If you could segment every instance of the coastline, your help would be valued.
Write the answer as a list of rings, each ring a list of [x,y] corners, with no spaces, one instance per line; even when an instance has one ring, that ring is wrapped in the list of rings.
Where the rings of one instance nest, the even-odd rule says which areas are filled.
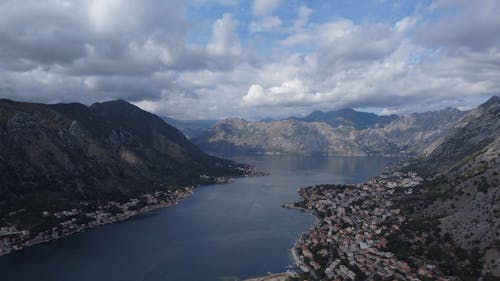
[[[316,214],[314,210],[309,209],[297,206],[293,204],[288,203],[281,206],[284,208],[289,209],[293,209],[308,213],[313,216],[315,220],[313,224],[309,228],[303,232],[301,234],[295,241],[291,249],[291,253],[293,261],[293,264],[289,265],[289,267],[297,267],[304,272],[308,272],[307,266],[301,261],[297,252],[297,247],[301,241],[303,241],[308,234],[318,225],[320,221],[320,217]],[[292,276],[297,275],[290,271],[287,275]]]
[[[80,226],[75,229],[70,230],[60,234],[54,234],[47,236],[41,237],[44,233],[44,231],[32,239],[24,241],[20,244],[11,245],[9,249],[2,248],[0,252],[0,257],[23,249],[35,245],[49,242],[87,230],[114,223],[121,222],[141,214],[158,209],[172,207],[178,204],[182,200],[190,196],[194,193],[194,187],[192,186],[180,188],[185,191],[180,194],[176,194],[175,200],[167,201],[163,201],[156,204],[147,205],[143,208],[114,216],[110,216],[103,220],[96,220],[92,221],[86,225]],[[22,233],[25,231],[17,231],[14,233]],[[151,195],[149,194],[144,194],[143,196]]]
[[[293,263],[288,266],[289,268],[298,267],[301,271],[307,270],[305,264],[302,263],[297,253],[296,247],[301,240],[313,229],[315,228],[320,221],[319,217],[314,213],[314,210],[304,208],[293,205],[293,204],[288,203],[280,206],[287,209],[293,209],[308,213],[312,215],[315,219],[314,223],[306,230],[300,234],[300,235],[295,241],[291,249],[290,250],[293,262]],[[286,272],[269,274],[265,276],[256,277],[254,278],[246,279],[243,281],[286,281],[290,277],[294,277],[298,275],[294,270],[289,270]]]
[[[400,227],[407,219],[394,204],[394,199],[412,193],[414,188],[420,184],[423,179],[412,172],[405,173],[394,170],[392,166],[388,171],[359,184],[329,185],[318,185],[301,188],[299,192],[301,199],[297,202],[285,204],[281,207],[312,213],[316,219],[316,223],[297,239],[291,250],[294,264],[290,266],[292,270],[288,272],[290,276],[308,279],[326,279],[352,280],[372,276],[379,276],[385,278],[399,278],[403,280],[417,280],[414,278],[424,278],[439,277],[448,281],[436,269],[434,265],[423,262],[412,268],[408,260],[398,258],[386,248],[388,236],[399,231]]]
[[[156,209],[172,207],[176,205],[182,200],[192,195],[196,188],[218,184],[227,184],[232,183],[235,179],[254,176],[265,176],[269,173],[256,170],[251,166],[247,165],[243,168],[236,168],[241,172],[241,176],[234,176],[228,177],[224,176],[218,177],[213,177],[205,175],[199,175],[204,183],[194,186],[179,187],[174,190],[158,191],[142,194],[135,198],[131,198],[124,203],[120,203],[113,201],[108,201],[106,204],[98,206],[89,212],[82,209],[88,205],[82,204],[80,209],[63,210],[55,213],[50,213],[46,211],[42,212],[43,217],[58,219],[58,225],[50,230],[39,232],[34,235],[28,230],[19,229],[11,226],[0,226],[0,257],[8,254],[31,246],[56,240],[73,234],[104,225],[119,222]],[[85,223],[80,222],[83,216]]]
[[[277,273],[273,274],[270,274],[266,276],[259,277],[248,279],[243,280],[245,281],[285,281],[290,275],[287,273]]]

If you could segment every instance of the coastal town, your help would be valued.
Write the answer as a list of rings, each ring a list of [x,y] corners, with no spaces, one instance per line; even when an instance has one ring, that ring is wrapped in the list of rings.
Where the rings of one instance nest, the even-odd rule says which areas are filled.
[[[32,245],[60,238],[90,228],[102,225],[124,220],[141,213],[149,211],[154,209],[176,205],[179,201],[189,196],[193,193],[193,186],[186,187],[165,191],[156,191],[152,193],[147,193],[122,203],[111,201],[104,205],[93,208],[87,208],[90,204],[87,202],[82,202],[82,208],[77,208],[55,212],[43,211],[41,215],[48,220],[55,221],[50,229],[35,233],[25,229],[21,230],[13,226],[0,226],[0,256]]]
[[[440,276],[434,264],[415,264],[405,260],[396,258],[395,254],[387,250],[388,236],[399,231],[400,227],[406,220],[399,209],[394,205],[394,198],[406,194],[411,194],[423,179],[414,172],[389,172],[373,178],[362,184],[342,185],[318,185],[299,189],[299,193],[303,200],[299,202],[283,205],[288,208],[296,208],[314,213],[318,220],[316,224],[299,238],[292,249],[292,254],[296,265],[288,271],[294,280],[311,280],[379,280],[449,280]]]

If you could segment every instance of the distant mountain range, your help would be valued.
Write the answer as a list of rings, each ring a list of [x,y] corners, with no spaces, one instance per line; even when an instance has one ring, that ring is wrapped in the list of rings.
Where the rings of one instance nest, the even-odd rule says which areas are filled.
[[[116,201],[125,200],[146,192],[171,189],[183,186],[214,182],[214,177],[225,176],[237,176],[243,174],[242,166],[231,161],[209,156],[196,147],[179,131],[156,116],[122,100],[94,104],[90,106],[75,103],[47,105],[0,100],[0,219],[9,212],[23,210],[24,220],[31,219],[36,222],[29,214],[33,213],[36,217],[48,208],[67,208],[78,207],[81,201],[94,202],[98,204],[112,200]]]
[[[208,129],[215,124],[218,120],[182,120],[164,116],[160,117],[166,122],[171,125],[175,127],[179,130],[189,139],[193,138],[199,135],[203,132]]]
[[[415,113],[403,116],[380,116],[372,113],[360,112],[350,109],[326,112],[316,111],[303,118],[291,118],[279,121],[263,122],[250,122],[242,119],[232,118],[221,120],[198,136],[193,138],[193,142],[206,152],[217,154],[290,154],[342,156],[391,155],[415,155],[425,153],[425,148],[439,140],[452,130],[455,123],[467,113],[455,109],[449,108],[443,110],[423,113]]]
[[[302,118],[297,118],[297,120],[307,122],[324,122],[332,127],[347,126],[352,127],[356,129],[364,129],[378,126],[382,126],[386,125],[395,120],[398,119],[398,115],[382,116],[373,113],[363,112],[356,111],[350,108],[346,108],[336,111],[330,111],[326,112],[320,111],[315,111],[308,115]]]

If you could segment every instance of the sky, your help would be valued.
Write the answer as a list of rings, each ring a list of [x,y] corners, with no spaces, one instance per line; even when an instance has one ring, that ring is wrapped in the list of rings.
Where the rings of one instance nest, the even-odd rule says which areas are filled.
[[[235,116],[252,120],[304,115],[314,110],[333,110],[349,107],[381,114],[404,114],[453,107],[469,110],[500,92],[500,0],[358,0],[239,0],[81,0],[0,0],[0,98],[42,103],[79,102],[86,104],[117,99],[124,99],[148,111],[180,119],[214,119]]]

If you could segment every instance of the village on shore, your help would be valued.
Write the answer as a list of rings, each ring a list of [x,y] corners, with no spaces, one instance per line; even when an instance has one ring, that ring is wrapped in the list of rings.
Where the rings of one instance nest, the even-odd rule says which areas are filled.
[[[90,203],[84,201],[80,202],[81,208],[76,208],[54,212],[42,211],[41,216],[49,220],[56,221],[55,225],[48,229],[35,233],[27,229],[18,229],[17,227],[9,225],[0,225],[0,256],[33,245],[61,238],[65,236],[98,226],[125,220],[136,215],[155,209],[173,206],[183,199],[193,194],[195,186],[188,186],[160,191],[156,191],[149,193],[144,193],[136,198],[132,198],[125,202],[110,201],[103,205],[93,208]],[[212,176],[201,174],[200,181],[204,184],[227,184],[233,182],[234,178],[222,176]],[[248,165],[243,167],[236,167],[243,177],[260,176],[268,175],[268,173],[256,170],[251,166]],[[14,215],[26,211],[22,209],[7,215]]]
[[[111,201],[104,205],[100,206],[95,210],[84,210],[84,208],[67,210],[51,213],[47,211],[42,212],[43,217],[50,218],[59,222],[50,229],[37,233],[32,233],[28,230],[20,230],[13,226],[4,226],[0,227],[0,256],[32,245],[53,240],[90,228],[102,225],[124,220],[144,212],[159,208],[168,207],[175,205],[181,200],[189,196],[193,193],[193,186],[189,186],[174,190],[162,191],[158,191],[141,195],[137,198],[133,198],[123,203]],[[82,207],[89,204],[86,202],[82,202]]]
[[[430,278],[443,281],[448,279],[439,276],[435,265],[424,263],[410,266],[409,261],[396,258],[395,254],[386,249],[388,236],[399,231],[400,227],[406,219],[394,204],[394,198],[401,195],[413,193],[414,187],[420,184],[423,179],[415,173],[407,172],[392,171],[373,178],[362,184],[340,185],[319,185],[300,189],[299,193],[303,200],[299,202],[283,205],[288,208],[296,208],[314,213],[318,220],[316,224],[312,227],[298,239],[292,249],[292,253],[295,263],[288,272],[296,280],[301,280],[304,275],[314,280],[363,280],[367,278],[371,280],[426,280]]]

